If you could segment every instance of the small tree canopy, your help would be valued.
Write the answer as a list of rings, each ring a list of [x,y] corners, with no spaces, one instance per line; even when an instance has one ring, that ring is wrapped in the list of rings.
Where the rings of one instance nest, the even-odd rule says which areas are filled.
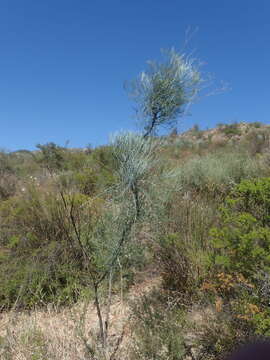
[[[129,95],[134,99],[137,104],[136,112],[142,120],[145,137],[155,133],[157,129],[160,125],[175,127],[178,117],[185,112],[185,106],[193,101],[197,94],[200,90],[202,81],[201,75],[194,60],[183,54],[178,53],[173,49],[165,52],[165,61],[161,63],[152,61],[148,63],[149,65],[148,70],[141,73],[138,78],[126,84]]]
[[[44,165],[51,171],[61,170],[64,164],[64,148],[61,147],[52,142],[48,142],[50,143],[42,144],[37,144],[36,146],[41,152],[42,158],[41,156],[40,162]]]

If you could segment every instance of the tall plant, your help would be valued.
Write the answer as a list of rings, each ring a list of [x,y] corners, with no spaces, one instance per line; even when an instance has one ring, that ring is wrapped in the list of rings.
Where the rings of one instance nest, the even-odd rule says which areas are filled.
[[[202,88],[203,80],[202,76],[199,70],[199,66],[195,60],[184,54],[179,53],[173,48],[168,51],[164,51],[165,59],[163,62],[149,61],[147,70],[142,72],[136,79],[130,82],[126,83],[127,90],[132,99],[136,102],[137,106],[136,110],[137,114],[141,120],[144,131],[144,137],[155,134],[160,126],[164,126],[175,127],[179,116],[183,115],[188,104],[192,103]]]
[[[146,185],[155,161],[155,149],[158,143],[152,139],[146,139],[141,136],[130,133],[124,133],[113,137],[111,146],[117,180],[117,184],[107,191],[104,208],[97,218],[94,228],[90,228],[83,220],[78,213],[79,209],[74,207],[72,199],[73,194],[67,194],[65,189],[59,188],[64,206],[67,221],[72,227],[70,239],[80,248],[85,261],[85,266],[89,275],[89,283],[94,294],[94,304],[97,312],[99,335],[95,338],[96,343],[89,344],[85,339],[89,353],[102,359],[111,359],[119,344],[117,340],[113,347],[108,341],[108,336],[110,324],[110,309],[113,272],[124,254],[126,246],[131,239],[133,232],[145,216],[145,200],[148,190]],[[104,308],[101,298],[101,290],[108,283],[108,290]],[[82,206],[91,206],[91,199],[88,204]],[[72,198],[67,202],[67,197]]]

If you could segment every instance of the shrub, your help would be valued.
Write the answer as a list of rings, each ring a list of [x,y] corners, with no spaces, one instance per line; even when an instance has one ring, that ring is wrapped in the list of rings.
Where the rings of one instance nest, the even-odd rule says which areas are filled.
[[[5,200],[16,194],[15,193],[17,188],[17,177],[13,174],[9,174],[5,173],[5,174],[0,175],[0,200]]]
[[[224,301],[224,306],[228,307],[233,315],[241,321],[247,324],[249,328],[259,335],[270,336],[270,324],[268,320],[270,315],[268,296],[269,296],[270,252],[270,224],[269,220],[270,200],[270,178],[263,178],[251,181],[247,180],[243,181],[232,191],[231,196],[227,198],[224,206],[221,210],[221,227],[211,229],[211,234],[213,249],[211,260],[213,274],[212,279],[212,283],[205,283],[204,288],[210,290],[215,296],[220,295]]]
[[[53,172],[58,171],[63,169],[65,165],[65,150],[64,148],[59,146],[52,142],[45,144],[38,144],[37,147],[40,151],[41,152],[38,160],[41,164],[43,166],[51,172]]]
[[[9,198],[15,194],[17,182],[17,178],[14,170],[11,164],[10,158],[9,154],[2,152],[0,152],[0,200]]]
[[[200,128],[198,124],[195,124],[189,131],[190,135],[194,136],[197,140],[198,139],[202,138],[203,132],[204,131],[200,130]]]
[[[91,202],[91,206],[86,206],[90,200],[87,196],[80,194],[68,195],[64,193],[62,199],[59,194],[41,192],[43,191],[32,186],[23,197],[9,199],[1,204],[0,211],[2,225],[1,234],[2,255],[0,259],[2,270],[0,280],[2,290],[0,298],[1,306],[9,308],[14,304],[23,307],[30,307],[35,304],[43,305],[49,302],[68,303],[77,299],[83,286],[88,283],[82,249],[76,238],[72,222],[74,222],[77,230],[91,232],[98,213],[98,200]]]
[[[269,135],[264,129],[261,130],[253,130],[249,132],[245,138],[249,152],[254,156],[254,155],[262,153],[264,150],[268,148],[269,144]]]
[[[77,191],[82,194],[89,196],[94,196],[97,192],[99,186],[100,188],[99,175],[93,169],[89,168],[85,168],[79,171],[71,171],[63,172],[59,175],[58,180],[60,187],[65,189],[65,191],[70,191],[71,189]]]
[[[173,292],[179,297],[179,296],[189,302],[191,301],[191,297],[197,289],[199,279],[198,274],[198,263],[196,264],[194,257],[194,248],[192,248],[192,244],[188,244],[178,232],[173,234],[169,234],[165,236],[160,240],[158,248],[155,250],[155,254],[163,280],[163,287]]]
[[[88,154],[84,151],[80,149],[76,150],[70,149],[69,150],[65,149],[64,153],[65,157],[65,167],[67,170],[74,171],[80,171],[84,169],[87,165],[87,163],[89,159],[89,154]]]
[[[0,277],[1,294],[0,299],[1,308],[9,309],[13,307],[21,309],[24,308],[31,308],[35,306],[43,306],[49,303],[53,303],[57,305],[70,304],[76,301],[79,297],[83,289],[87,282],[85,281],[86,277],[80,269],[80,265],[73,259],[64,259],[68,264],[64,263],[64,260],[60,250],[53,253],[52,247],[49,251],[42,251],[42,253],[37,253],[35,257],[31,256],[28,259],[22,258],[15,259],[10,256],[1,259],[0,263],[3,273]]]
[[[256,160],[252,159],[248,154],[236,152],[223,153],[209,154],[202,157],[195,157],[186,162],[179,170],[179,181],[184,190],[192,189],[199,191],[217,193],[226,193],[235,185],[243,179],[256,177],[264,171]]]
[[[230,137],[237,135],[241,135],[241,130],[238,123],[235,123],[231,124],[226,124],[221,128],[223,133],[227,136]]]
[[[230,312],[225,310],[225,311],[208,314],[203,318],[203,323],[198,326],[195,325],[195,332],[197,340],[197,349],[198,353],[196,359],[213,360],[223,360],[227,358],[231,352],[242,344],[245,344],[254,340],[254,334],[250,328],[240,320],[234,317]]]
[[[251,121],[250,126],[257,128],[263,127],[261,126],[264,125],[260,122],[258,121],[256,122],[252,122]]]
[[[90,155],[89,160],[90,158],[89,162],[91,165],[91,159],[92,159],[94,164],[97,165],[98,165],[102,168],[107,169],[105,170],[112,171],[114,168],[114,160],[112,154],[112,148],[109,146],[102,146],[93,150]]]
[[[156,359],[161,360],[168,360],[183,359],[187,355],[187,351],[183,335],[183,326],[185,323],[185,318],[181,309],[172,309],[166,300],[166,296],[162,295],[158,290],[153,290],[148,296],[144,296],[141,300],[136,302],[133,306],[133,345],[130,357],[131,360],[135,359],[148,360]]]
[[[245,213],[249,213],[257,220],[260,225],[265,226],[270,226],[270,178],[260,178],[253,180],[243,180],[232,192],[226,202],[227,207],[234,213],[238,214]]]

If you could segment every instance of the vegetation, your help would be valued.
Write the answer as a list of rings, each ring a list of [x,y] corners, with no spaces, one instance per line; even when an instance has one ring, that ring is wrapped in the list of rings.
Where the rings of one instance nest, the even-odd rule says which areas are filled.
[[[189,131],[178,135],[175,129],[170,136],[156,137],[160,125],[175,126],[175,122],[200,89],[202,77],[194,63],[173,50],[167,53],[167,60],[163,63],[151,63],[149,71],[142,74],[131,86],[142,121],[142,133],[119,133],[113,137],[109,145],[93,149],[70,149],[51,143],[37,145],[37,151],[0,152],[0,289],[0,309],[7,328],[0,335],[0,356],[4,359],[81,359],[110,360],[126,358],[131,360],[222,359],[237,345],[255,338],[263,339],[270,336],[270,311],[269,304],[270,282],[270,184],[269,127],[260,123],[221,125],[217,128],[204,131],[195,126]]]
[[[147,71],[142,72],[137,79],[127,84],[127,88],[130,95],[137,104],[137,114],[142,121],[145,137],[154,134],[160,126],[166,126],[175,127],[178,116],[184,113],[185,106],[194,100],[201,89],[201,85],[204,80],[194,59],[191,59],[187,56],[177,53],[173,48],[169,51],[164,52],[166,59],[162,63],[154,62],[149,62],[149,67]]]

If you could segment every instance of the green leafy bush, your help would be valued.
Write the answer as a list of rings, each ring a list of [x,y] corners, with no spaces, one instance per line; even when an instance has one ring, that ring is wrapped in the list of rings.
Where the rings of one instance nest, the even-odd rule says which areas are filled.
[[[38,144],[37,147],[40,151],[39,155],[38,160],[42,166],[43,166],[51,172],[59,171],[60,170],[64,169],[65,165],[65,150],[64,148],[59,146],[52,142],[45,144]]]
[[[216,296],[221,296],[224,302],[224,306],[228,306],[234,316],[247,323],[254,333],[266,336],[270,335],[270,324],[268,320],[270,315],[269,301],[270,251],[270,220],[269,216],[270,204],[270,178],[264,178],[251,181],[249,180],[242,181],[232,192],[230,196],[226,200],[224,207],[221,210],[221,227],[211,229],[211,238],[213,249],[211,260],[213,275],[211,284],[209,283],[205,286]]]

